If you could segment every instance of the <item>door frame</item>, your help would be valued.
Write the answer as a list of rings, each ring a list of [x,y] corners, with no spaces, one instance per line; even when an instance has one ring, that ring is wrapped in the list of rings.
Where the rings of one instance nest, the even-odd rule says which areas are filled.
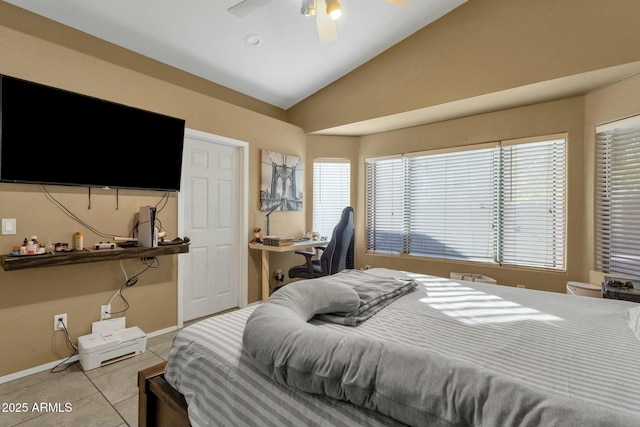
[[[240,263],[238,298],[238,307],[242,308],[248,306],[248,244],[244,243],[248,235],[248,218],[249,144],[243,141],[191,129],[185,128],[185,138],[197,139],[206,142],[234,147],[238,149],[239,161],[239,210],[241,214],[241,222],[236,236],[238,243],[238,255]],[[183,268],[185,264],[183,258],[190,255],[181,253],[178,257],[177,308],[177,326],[180,330],[184,325],[183,303],[184,299],[184,277]],[[184,236],[184,220],[182,214],[184,207],[184,197],[178,191],[178,236]]]

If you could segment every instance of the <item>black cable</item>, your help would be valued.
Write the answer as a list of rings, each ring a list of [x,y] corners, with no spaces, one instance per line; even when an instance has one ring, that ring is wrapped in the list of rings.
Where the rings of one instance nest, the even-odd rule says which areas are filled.
[[[96,234],[102,237],[110,237],[118,234],[106,234],[99,231],[94,228],[82,220],[51,195],[44,185],[41,185],[44,191],[47,198],[55,204],[68,216]]]
[[[41,185],[46,197],[56,205],[68,216],[100,237],[110,238],[119,235],[119,233],[111,233],[109,234],[101,232],[88,224],[71,211],[60,202],[48,191],[44,185]],[[162,206],[156,211],[160,212],[165,207],[168,202],[170,193],[166,191],[156,205],[156,207],[162,204]],[[137,230],[139,220],[138,219],[139,214],[137,212],[134,218],[134,226],[129,235],[129,237],[134,237],[134,231]],[[160,231],[162,228],[160,220],[156,216],[156,222],[160,224]]]
[[[158,212],[162,211],[166,206],[168,202],[169,198],[169,192],[165,192],[161,199],[155,206]],[[162,202],[162,207],[158,208],[158,207]]]
[[[71,341],[69,333],[65,323],[61,320],[58,321],[62,324],[63,328],[66,335],[66,339],[68,343],[71,348],[70,354],[62,361],[50,369],[50,373],[56,373],[63,372],[75,363],[70,364],[62,369],[58,370],[55,369],[66,363],[76,354],[77,348]]]
[[[150,257],[141,259],[142,263],[146,265],[146,268],[130,278],[127,279],[122,285],[116,295],[120,297],[124,303],[125,307],[124,309],[119,311],[105,313],[110,315],[115,314],[121,314],[127,311],[130,306],[128,302],[122,293],[125,288],[134,286],[138,281],[138,277],[144,273],[151,268],[159,268],[159,261],[157,257]]]
[[[159,213],[165,208],[169,200],[169,196],[170,194],[169,192],[165,192],[162,198],[156,205],[156,210],[155,225],[157,226],[158,230],[163,230],[162,222],[161,221],[159,217]],[[162,207],[157,207],[161,204],[162,202]]]

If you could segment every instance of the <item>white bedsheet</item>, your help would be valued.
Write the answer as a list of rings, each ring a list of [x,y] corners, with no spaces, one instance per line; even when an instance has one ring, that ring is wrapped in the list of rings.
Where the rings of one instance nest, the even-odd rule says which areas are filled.
[[[395,302],[358,327],[350,327],[311,321],[323,328],[333,328],[349,334],[361,334],[412,346],[429,348],[438,352],[517,379],[547,391],[640,416],[634,397],[640,392],[640,366],[636,361],[640,354],[640,342],[629,328],[626,317],[628,309],[636,307],[633,302],[605,300],[417,275],[418,290]],[[252,307],[197,323],[179,332],[172,349],[165,375],[168,381],[187,398],[193,425],[360,425],[390,425],[391,420],[345,403],[307,395],[273,384],[254,369],[241,354],[241,334],[247,317],[253,311]],[[380,274],[388,274],[389,270],[373,269]]]

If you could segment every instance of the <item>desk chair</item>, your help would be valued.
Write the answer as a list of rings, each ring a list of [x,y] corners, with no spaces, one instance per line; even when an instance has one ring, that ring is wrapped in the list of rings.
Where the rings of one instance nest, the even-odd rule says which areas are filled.
[[[352,207],[348,206],[343,211],[340,220],[333,230],[331,239],[326,247],[320,246],[315,248],[323,251],[320,259],[311,259],[316,254],[313,252],[297,251],[294,253],[304,255],[306,260],[305,264],[295,266],[290,268],[288,272],[289,278],[315,278],[334,274],[346,268],[350,269],[354,269],[354,212]]]

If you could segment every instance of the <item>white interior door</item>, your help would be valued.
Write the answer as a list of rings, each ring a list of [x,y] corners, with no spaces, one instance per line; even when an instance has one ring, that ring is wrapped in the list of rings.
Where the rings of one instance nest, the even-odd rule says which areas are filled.
[[[243,230],[244,202],[242,148],[231,144],[224,138],[192,131],[185,134],[181,190],[180,215],[182,235],[190,237],[189,253],[181,256],[179,267],[180,277],[182,316],[179,315],[179,327],[182,322],[213,314],[231,308],[240,306],[239,294],[246,269],[246,251],[242,251],[244,241],[241,237]]]

